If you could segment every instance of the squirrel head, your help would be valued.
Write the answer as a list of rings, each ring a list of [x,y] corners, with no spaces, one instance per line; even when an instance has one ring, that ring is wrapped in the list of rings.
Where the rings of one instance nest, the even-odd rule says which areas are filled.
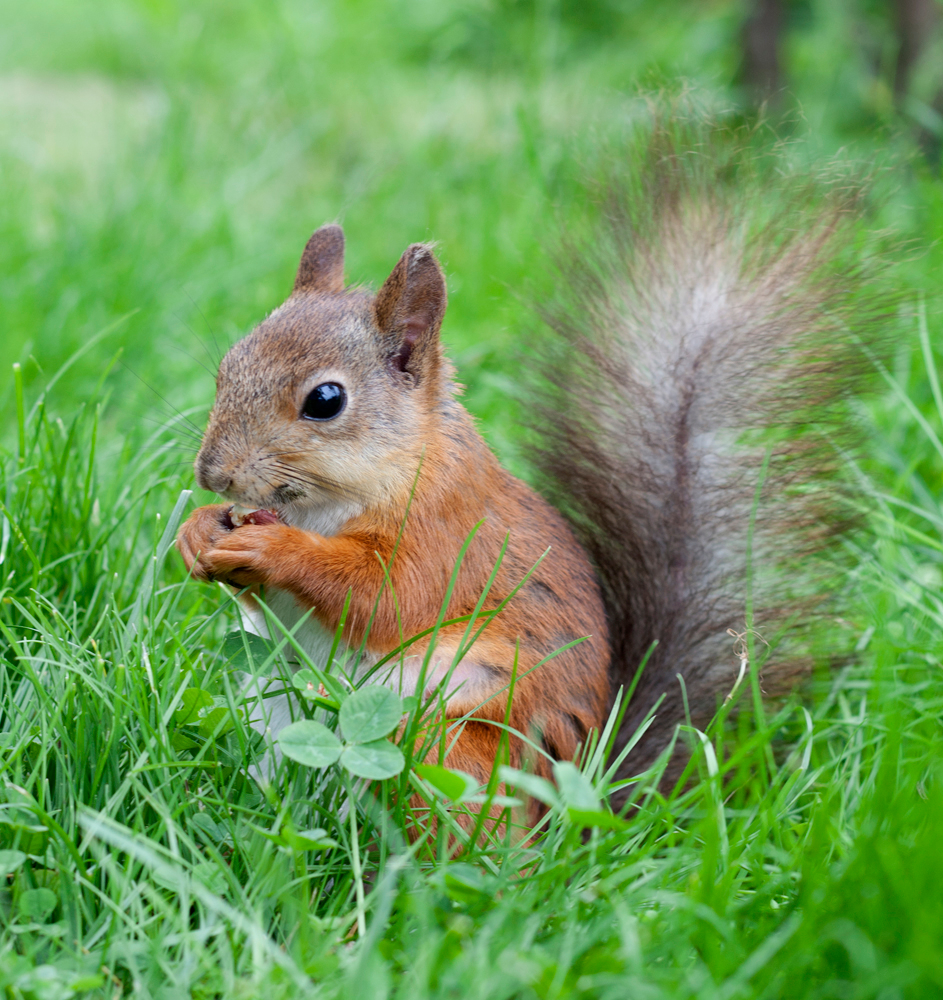
[[[285,513],[333,509],[353,512],[386,504],[412,487],[433,413],[450,394],[450,371],[438,337],[447,300],[444,275],[429,246],[416,243],[407,249],[377,294],[344,285],[344,235],[339,225],[326,225],[313,233],[304,250],[291,297],[225,355],[218,370],[216,399],[195,465],[197,481],[204,488],[245,506],[281,508]]]

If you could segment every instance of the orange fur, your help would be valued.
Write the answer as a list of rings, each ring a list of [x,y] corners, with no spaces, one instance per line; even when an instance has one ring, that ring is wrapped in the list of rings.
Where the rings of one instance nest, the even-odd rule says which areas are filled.
[[[304,256],[293,298],[223,360],[217,400],[196,468],[201,483],[240,503],[278,509],[284,523],[226,529],[220,521],[226,506],[201,507],[181,528],[177,545],[195,576],[286,590],[328,630],[336,629],[348,594],[352,595],[344,637],[349,644],[362,643],[379,593],[383,593],[365,645],[368,652],[381,657],[406,639],[435,625],[460,549],[477,524],[445,613],[447,620],[472,614],[508,538],[507,549],[483,610],[494,610],[548,552],[521,590],[488,626],[457,669],[446,710],[452,718],[474,711],[481,720],[504,721],[515,662],[518,676],[509,718],[512,727],[539,742],[553,759],[570,759],[605,714],[609,692],[607,629],[599,589],[587,558],[558,512],[498,464],[456,398],[437,336],[445,303],[444,282],[436,260],[426,248],[410,247],[377,298],[337,289],[339,230],[331,227]],[[446,761],[485,782],[493,765],[500,729],[483,722],[468,724]],[[348,408],[335,422],[311,425],[298,412],[313,383],[328,379],[347,386]],[[438,679],[450,663],[467,627],[462,623],[441,629],[431,681]],[[585,641],[534,668],[563,645],[585,637]],[[305,494],[280,503],[287,484]],[[521,764],[521,743],[513,740],[512,763]],[[406,653],[418,659],[428,647],[423,641]],[[300,526],[321,519],[330,531]]]

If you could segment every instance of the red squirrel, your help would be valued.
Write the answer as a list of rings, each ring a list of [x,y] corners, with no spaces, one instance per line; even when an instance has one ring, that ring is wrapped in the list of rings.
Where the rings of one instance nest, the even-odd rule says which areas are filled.
[[[349,595],[344,642],[358,649],[382,592],[364,647],[367,665],[435,624],[459,551],[477,524],[446,612],[449,619],[470,615],[509,539],[485,608],[494,608],[533,570],[524,585],[463,658],[451,679],[447,716],[475,715],[449,749],[445,763],[487,782],[498,750],[513,670],[517,672],[509,725],[539,743],[548,758],[568,761],[605,722],[616,688],[628,685],[648,656],[621,732],[623,744],[662,693],[658,718],[625,768],[636,769],[666,748],[679,721],[705,722],[735,682],[739,664],[727,631],[745,632],[744,581],[752,580],[758,624],[774,627],[816,600],[815,590],[789,585],[840,526],[822,479],[838,400],[860,370],[850,346],[856,273],[836,263],[856,214],[848,191],[809,197],[802,182],[778,204],[786,215],[755,206],[705,153],[701,162],[653,141],[647,168],[608,205],[592,241],[564,260],[560,297],[544,311],[563,339],[549,362],[552,388],[540,419],[542,483],[567,516],[499,464],[461,404],[439,337],[447,299],[444,274],[429,245],[410,245],[377,293],[344,284],[344,236],[339,225],[324,225],[307,242],[290,298],[226,354],[219,367],[216,400],[195,466],[198,483],[227,502],[197,509],[180,529],[178,546],[194,578],[263,590],[268,607],[289,627],[310,611],[298,639],[322,668]],[[465,631],[465,623],[442,628],[426,682],[427,688],[442,678]],[[427,639],[416,644],[386,681],[407,695],[414,690]],[[231,505],[274,511],[268,523],[233,524]],[[787,581],[764,591],[772,564]],[[512,739],[511,764],[522,765],[523,743]],[[578,638],[582,640],[531,672],[536,663]],[[527,764],[547,774],[546,757]],[[749,437],[765,429],[772,444]]]

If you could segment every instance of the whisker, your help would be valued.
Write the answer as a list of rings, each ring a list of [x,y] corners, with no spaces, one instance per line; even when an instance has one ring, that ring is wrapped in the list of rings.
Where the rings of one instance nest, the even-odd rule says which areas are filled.
[[[211,369],[198,358],[182,347],[178,345],[172,345],[176,350],[188,357],[205,370],[211,377],[215,379],[216,375]],[[188,326],[189,330],[189,324],[183,324]]]
[[[300,485],[314,486],[327,492],[357,498],[356,492],[350,489],[315,476],[301,474],[284,466],[278,465],[282,478]]]
[[[281,462],[274,462],[275,466],[288,475],[299,481],[306,481],[315,484],[320,484],[335,490],[344,492],[355,493],[359,492],[354,488],[309,471],[296,468]]]
[[[192,431],[188,428],[173,424],[166,421],[162,421],[152,417],[142,416],[141,421],[165,429],[172,427],[179,433],[185,436],[185,440],[174,439],[176,444],[181,447],[191,447],[195,444],[198,445],[201,441],[201,436]]]
[[[294,468],[284,463],[276,461],[274,464],[285,478],[300,484],[311,485],[332,493],[362,502],[373,498],[370,494],[307,471]]]
[[[203,436],[188,426],[181,424],[179,420],[174,416],[170,416],[165,419],[159,419],[154,417],[142,416],[141,420],[147,423],[174,433],[186,436],[187,439],[194,442],[200,442]]]
[[[123,368],[133,375],[155,394],[168,407],[197,434],[202,438],[202,431],[183,413],[172,404],[148,382],[145,379],[123,362],[120,362]]]
[[[205,314],[199,304],[190,293],[184,290],[185,293],[199,313],[206,327],[212,341],[215,354],[215,358],[203,342],[202,338],[198,338],[201,344],[214,365],[218,369],[221,360],[224,352],[221,351],[214,331]]]

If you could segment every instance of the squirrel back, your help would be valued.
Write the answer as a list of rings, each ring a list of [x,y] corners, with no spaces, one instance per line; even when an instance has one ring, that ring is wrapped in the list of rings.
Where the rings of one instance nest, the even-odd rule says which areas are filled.
[[[604,594],[611,637],[613,690],[630,687],[644,661],[616,748],[623,746],[662,695],[654,723],[622,769],[635,773],[665,749],[678,722],[704,726],[733,688],[752,631],[757,654],[773,644],[762,674],[763,691],[783,693],[807,664],[802,643],[834,582],[836,543],[853,522],[837,471],[839,449],[854,437],[847,402],[872,371],[861,345],[880,341],[880,305],[860,294],[867,269],[853,246],[861,199],[860,185],[796,176],[736,145],[727,129],[672,119],[655,124],[638,160],[609,169],[591,238],[565,242],[557,297],[542,312],[559,337],[548,363],[536,458],[545,491],[567,515],[595,565]]]

